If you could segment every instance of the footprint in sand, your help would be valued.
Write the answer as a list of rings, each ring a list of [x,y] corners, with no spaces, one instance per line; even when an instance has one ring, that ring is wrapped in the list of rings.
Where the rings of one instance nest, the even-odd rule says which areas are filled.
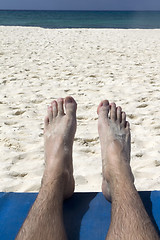
[[[23,114],[25,111],[26,110],[18,110],[14,112],[13,115],[14,115],[18,116]]]
[[[15,125],[19,122],[11,121],[5,121],[4,124],[10,126]]]
[[[159,167],[160,165],[160,158],[159,160],[155,160],[155,162],[154,162],[156,167]]]
[[[19,177],[23,178],[23,177],[27,176],[28,173],[23,173],[15,172],[11,172],[8,174],[12,177]]]
[[[75,180],[77,184],[75,185],[84,185],[88,183],[88,182],[85,177],[84,177],[80,175],[79,175],[75,177]]]
[[[130,119],[135,119],[136,117],[136,115],[132,114],[127,114],[127,117]]]
[[[143,153],[136,153],[136,155],[135,156],[139,158],[143,157]]]
[[[142,104],[138,106],[136,107],[138,108],[145,108],[149,105],[147,104]]]

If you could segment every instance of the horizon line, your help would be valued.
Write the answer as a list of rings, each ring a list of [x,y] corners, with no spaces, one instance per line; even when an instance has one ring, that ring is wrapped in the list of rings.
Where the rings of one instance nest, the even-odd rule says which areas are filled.
[[[74,12],[79,11],[83,11],[83,12],[85,11],[87,12],[91,11],[90,12],[94,11],[99,12],[111,12],[109,11],[118,12],[124,11],[127,12],[150,12],[148,11],[156,12],[160,12],[160,10],[59,10],[57,9],[58,10],[52,9],[53,10],[49,9],[44,9],[46,10],[42,9],[0,9],[0,11],[67,11],[65,12],[70,11]]]

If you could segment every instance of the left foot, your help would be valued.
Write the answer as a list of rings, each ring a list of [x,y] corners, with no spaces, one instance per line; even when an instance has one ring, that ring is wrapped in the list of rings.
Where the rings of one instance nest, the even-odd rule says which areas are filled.
[[[72,97],[67,97],[64,99],[61,98],[56,101],[53,101],[48,108],[48,113],[45,119],[44,135],[45,145],[45,161],[46,165],[43,178],[42,184],[55,183],[57,184],[57,188],[62,194],[63,199],[69,197],[73,194],[75,185],[73,175],[72,154],[72,150],[74,138],[76,130],[76,111],[77,105],[75,101]],[[64,105],[65,107],[65,113],[64,110]]]

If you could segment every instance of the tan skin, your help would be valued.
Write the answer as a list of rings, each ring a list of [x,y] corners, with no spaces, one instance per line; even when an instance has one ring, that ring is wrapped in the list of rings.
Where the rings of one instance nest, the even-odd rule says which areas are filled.
[[[74,193],[74,184],[72,158],[72,150],[75,132],[76,132],[76,111],[77,105],[75,101],[71,96],[66,98],[53,101],[48,109],[48,113],[45,119],[44,135],[45,143],[45,160],[46,164],[43,177],[40,191],[37,198],[30,211],[16,239],[17,240],[24,239],[31,240],[66,240],[67,238],[63,221],[63,201]],[[119,106],[117,109],[115,104],[110,104],[106,99],[99,104],[97,111],[99,117],[98,124],[98,128],[101,146],[103,179],[102,184],[102,190],[105,197],[112,202],[112,214],[110,227],[106,239],[118,240],[122,239],[131,240],[141,239],[150,240],[158,240],[159,238],[145,210],[134,185],[132,172],[130,166],[130,133],[129,124],[126,120],[126,115]]]
[[[129,123],[126,120],[126,114],[122,111],[121,107],[116,107],[115,103],[110,104],[106,99],[105,101],[101,102],[98,108],[98,112],[99,118],[98,127],[101,145],[101,150],[103,170],[103,175],[102,190],[104,195],[107,199],[112,201],[111,224],[107,235],[106,240],[121,240],[119,239],[128,240],[158,240],[159,238],[157,232],[156,232],[150,219],[145,210],[141,200],[138,194],[134,185],[134,180],[130,165],[130,158],[131,140]]]

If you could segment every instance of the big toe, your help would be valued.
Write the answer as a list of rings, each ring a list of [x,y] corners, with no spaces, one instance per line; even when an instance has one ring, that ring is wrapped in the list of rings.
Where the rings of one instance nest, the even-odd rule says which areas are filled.
[[[65,98],[65,104],[66,114],[68,115],[72,115],[73,116],[74,115],[75,117],[77,106],[77,104],[75,100],[70,96],[69,96]]]
[[[97,111],[98,115],[102,115],[103,117],[107,117],[108,119],[109,109],[110,109],[109,102],[108,100],[103,100],[99,105],[97,109]]]

